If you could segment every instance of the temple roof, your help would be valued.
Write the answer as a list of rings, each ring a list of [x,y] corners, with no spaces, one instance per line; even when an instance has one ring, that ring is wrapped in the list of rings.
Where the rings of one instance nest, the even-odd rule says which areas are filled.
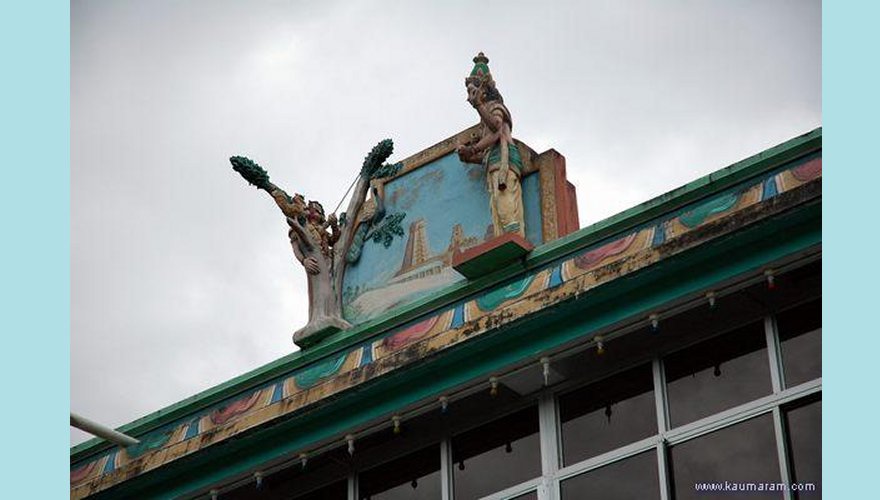
[[[340,396],[356,393],[398,373],[417,370],[417,361],[463,355],[482,338],[489,339],[498,331],[511,330],[510,339],[516,338],[515,328],[551,310],[562,310],[569,304],[598,294],[610,294],[621,278],[642,279],[647,269],[673,269],[672,263],[692,258],[698,262],[711,252],[731,251],[739,247],[729,236],[758,230],[767,221],[780,221],[821,203],[821,127],[700,178],[611,217],[534,248],[524,259],[490,274],[450,286],[344,331],[309,349],[293,353],[118,428],[143,442],[123,450],[97,438],[71,448],[71,493],[74,498],[105,490],[190,456],[208,452],[232,437],[256,436],[279,424],[297,428],[313,409],[341,405]],[[815,233],[808,231],[751,259],[749,267],[815,243]],[[398,385],[384,389],[401,396],[386,404],[406,405],[432,394],[440,386],[416,388]],[[560,336],[529,340],[531,350],[550,348],[574,335],[585,335],[590,329],[568,334],[560,330]],[[306,446],[324,436],[318,434],[298,437],[289,447]],[[363,417],[380,415],[385,406],[379,405]],[[810,228],[814,230],[816,214],[810,212]],[[476,373],[475,368],[448,383]],[[621,311],[620,315],[638,313],[635,303],[632,311]]]

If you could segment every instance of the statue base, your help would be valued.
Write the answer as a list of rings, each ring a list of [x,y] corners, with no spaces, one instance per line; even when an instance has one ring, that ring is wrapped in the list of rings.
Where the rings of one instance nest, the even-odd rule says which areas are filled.
[[[507,233],[481,244],[470,248],[462,252],[455,253],[452,260],[452,265],[455,270],[469,279],[474,279],[508,266],[528,254],[535,247],[518,233]]]
[[[302,348],[309,347],[321,342],[321,341],[338,332],[349,329],[352,325],[346,321],[339,318],[331,318],[327,317],[316,321],[310,322],[304,327],[293,333],[293,343]]]

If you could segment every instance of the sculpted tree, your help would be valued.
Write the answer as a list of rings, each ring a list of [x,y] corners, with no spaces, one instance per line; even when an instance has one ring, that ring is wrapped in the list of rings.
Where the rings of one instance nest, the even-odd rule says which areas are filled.
[[[337,219],[335,214],[325,215],[322,205],[316,201],[306,202],[302,195],[296,194],[292,197],[282,189],[271,183],[265,170],[248,158],[237,156],[229,158],[234,170],[238,172],[251,184],[268,193],[285,216],[289,227],[289,236],[294,255],[307,272],[309,295],[309,323],[294,333],[293,340],[299,345],[310,345],[331,333],[352,327],[343,317],[341,291],[346,264],[358,261],[361,247],[368,238],[382,243],[387,247],[395,235],[403,236],[401,221],[405,215],[400,213],[385,218],[382,201],[375,190],[371,213],[358,215],[364,206],[371,180],[393,175],[400,169],[400,164],[390,165],[384,162],[393,153],[393,141],[386,139],[377,144],[366,157],[354,185],[354,190],[346,211]],[[346,220],[349,216],[362,222]]]
[[[494,231],[494,236],[500,236],[505,233],[516,233],[525,237],[522,195],[520,181],[523,167],[523,163],[518,149],[512,138],[512,118],[499,93],[488,67],[489,60],[481,51],[473,60],[475,66],[465,81],[468,94],[468,101],[478,112],[482,124],[480,137],[472,144],[460,145],[457,150],[461,160],[467,163],[481,163],[486,170],[487,180]]]

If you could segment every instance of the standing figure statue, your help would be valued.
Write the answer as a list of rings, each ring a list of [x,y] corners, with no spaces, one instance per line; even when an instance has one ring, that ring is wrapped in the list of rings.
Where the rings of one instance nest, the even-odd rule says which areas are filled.
[[[467,163],[481,163],[486,171],[494,233],[496,237],[508,233],[515,233],[525,237],[522,195],[520,183],[523,165],[519,151],[511,136],[512,126],[512,118],[496,86],[488,67],[489,59],[481,52],[473,59],[475,66],[465,81],[468,94],[467,100],[478,112],[482,124],[480,137],[473,144],[459,145],[457,149],[460,159]]]
[[[351,324],[343,318],[341,292],[345,268],[347,264],[346,254],[351,253],[352,245],[363,245],[365,237],[353,238],[358,228],[374,229],[374,241],[382,236],[388,239],[404,232],[398,227],[402,216],[398,215],[390,221],[383,221],[384,211],[381,217],[374,217],[359,224],[354,221],[346,221],[344,216],[357,217],[366,199],[371,180],[395,174],[401,165],[382,164],[393,152],[393,143],[389,138],[377,144],[366,158],[354,184],[354,189],[346,212],[338,220],[335,214],[325,215],[322,205],[316,201],[306,202],[302,195],[296,194],[292,197],[282,189],[270,182],[267,172],[247,157],[235,156],[230,158],[233,168],[251,184],[268,193],[285,216],[289,227],[288,233],[294,255],[304,268],[307,274],[309,298],[309,323],[294,333],[294,342],[301,346],[308,346],[337,331],[350,328]]]

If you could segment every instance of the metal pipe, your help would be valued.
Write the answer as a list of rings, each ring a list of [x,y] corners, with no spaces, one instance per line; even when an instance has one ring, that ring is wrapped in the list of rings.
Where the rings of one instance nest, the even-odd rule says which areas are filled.
[[[140,443],[137,439],[95,422],[70,412],[70,425],[84,431],[114,443],[120,446],[125,446],[134,445]]]

